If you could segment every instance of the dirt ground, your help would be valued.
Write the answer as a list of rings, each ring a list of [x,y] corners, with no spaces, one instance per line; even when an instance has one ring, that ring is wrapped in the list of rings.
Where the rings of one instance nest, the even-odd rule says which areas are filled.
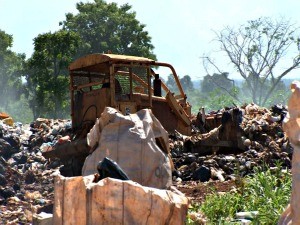
[[[229,181],[223,181],[225,182],[215,181],[203,182],[189,181],[179,184],[174,185],[176,188],[183,193],[190,199],[192,204],[197,203],[201,203],[205,201],[206,196],[210,195],[208,194],[213,194],[223,192],[227,192],[235,188],[237,186],[236,185],[235,181],[231,180]]]

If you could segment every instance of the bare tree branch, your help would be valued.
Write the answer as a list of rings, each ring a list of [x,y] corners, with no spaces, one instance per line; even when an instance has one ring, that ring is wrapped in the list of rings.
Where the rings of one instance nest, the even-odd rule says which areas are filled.
[[[252,99],[256,104],[265,104],[285,76],[292,71],[299,68],[300,60],[299,55],[300,39],[295,37],[299,28],[297,27],[289,21],[282,18],[279,20],[273,20],[269,18],[258,18],[260,19],[250,21],[236,29],[235,28],[225,27],[221,32],[215,32],[216,36],[216,40],[220,43],[220,50],[225,52],[231,62],[245,82],[250,91]],[[290,54],[293,47],[299,51],[288,68],[282,69],[283,65],[286,65],[286,56]],[[205,62],[209,64],[221,74],[222,71],[211,58]]]

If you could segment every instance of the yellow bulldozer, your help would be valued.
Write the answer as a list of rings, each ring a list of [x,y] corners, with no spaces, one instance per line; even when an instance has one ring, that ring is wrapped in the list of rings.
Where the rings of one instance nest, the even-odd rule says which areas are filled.
[[[113,54],[91,54],[75,60],[69,67],[70,75],[71,106],[72,127],[81,129],[85,124],[92,123],[100,116],[106,106],[116,108],[124,114],[134,113],[139,110],[146,108],[151,108],[153,113],[168,132],[177,131],[186,135],[191,135],[191,107],[187,101],[187,97],[182,87],[174,68],[170,64],[158,62],[151,59],[139,57]],[[158,74],[153,71],[162,69],[168,69],[170,74],[174,77],[179,92],[177,96],[166,86],[164,82],[154,78]]]
[[[112,107],[117,109],[125,115],[133,113],[146,108],[150,108],[155,116],[169,133],[177,131],[181,134],[188,136],[192,134],[193,128],[191,110],[191,106],[188,101],[177,74],[173,66],[167,63],[159,62],[148,58],[132,56],[112,54],[92,54],[79,58],[69,65],[70,82],[71,104],[71,114],[73,135],[72,145],[68,144],[58,146],[51,151],[42,154],[47,158],[57,157],[63,159],[66,169],[70,165],[72,172],[66,175],[79,175],[85,158],[89,153],[85,137],[101,114],[106,107]],[[224,125],[220,136],[222,140],[205,140],[193,145],[193,151],[203,151],[203,146],[214,146],[233,147],[237,145],[236,139],[239,138],[236,134],[236,127],[234,121],[227,120],[225,121],[235,125],[228,129]],[[223,116],[218,115],[214,117],[202,115],[200,119],[200,123],[205,124],[207,132],[221,125],[221,117]],[[170,76],[172,76],[176,87],[170,90],[155,71],[163,71]],[[233,134],[233,137],[227,133]]]

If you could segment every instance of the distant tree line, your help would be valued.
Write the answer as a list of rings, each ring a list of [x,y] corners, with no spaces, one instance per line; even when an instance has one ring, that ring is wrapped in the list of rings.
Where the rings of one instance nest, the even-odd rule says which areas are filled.
[[[12,114],[17,120],[29,122],[38,117],[57,118],[68,118],[70,114],[69,86],[68,65],[75,59],[87,54],[109,52],[146,57],[156,60],[156,57],[149,33],[145,29],[145,25],[139,22],[129,3],[119,6],[115,3],[107,3],[103,0],[96,0],[92,2],[84,3],[80,2],[76,4],[77,14],[67,13],[64,21],[59,22],[61,28],[57,31],[40,34],[34,38],[34,53],[26,60],[26,55],[14,53],[11,49],[13,42],[13,37],[0,29],[0,111],[5,111]],[[195,88],[190,76],[186,75],[179,78],[194,109],[205,107],[212,110],[235,104],[239,105],[245,102],[254,102],[261,105],[271,104],[285,100],[286,89],[281,79],[293,70],[298,68],[300,63],[299,52],[299,38],[295,37],[297,28],[288,21],[273,21],[269,18],[260,18],[243,25],[237,29],[227,27],[223,30],[215,33],[220,45],[220,50],[226,53],[231,63],[244,80],[242,87],[236,85],[234,81],[230,79],[228,73],[221,70],[213,60],[207,56],[203,57],[204,66],[207,73],[204,77],[200,88]],[[277,66],[293,46],[296,46],[297,53],[283,71],[278,70]],[[169,87],[175,88],[174,81],[170,76],[166,82]]]
[[[219,87],[222,91],[232,98],[235,102],[242,103],[246,101],[255,103],[261,106],[269,106],[277,102],[286,102],[288,93],[282,80],[292,71],[299,68],[300,60],[300,53],[299,55],[300,46],[299,27],[296,27],[292,22],[282,18],[278,19],[266,18],[260,18],[258,19],[249,21],[240,27],[234,28],[228,26],[219,32],[215,32],[216,36],[216,40],[219,44],[219,52],[223,52],[227,56],[229,64],[232,65],[244,82],[242,87],[238,88],[234,85],[233,89],[227,86],[226,92],[222,85],[228,82],[228,77],[224,76],[226,70],[220,68],[213,58],[206,56],[203,57],[203,64],[209,79],[214,83],[215,87]],[[224,82],[217,82],[216,77],[222,78]],[[216,76],[218,74],[222,76]]]
[[[179,79],[185,92],[187,93],[188,100],[192,107],[192,111],[195,115],[203,106],[207,112],[212,111],[216,111],[225,107],[229,107],[240,106],[253,102],[251,95],[251,91],[248,87],[246,82],[242,80],[237,80],[229,79],[229,73],[225,73],[219,74],[215,73],[211,75],[207,75],[202,78],[204,79],[198,80],[199,84],[196,88],[194,83],[189,75],[186,75]],[[279,104],[286,105],[290,93],[289,88],[282,79],[274,92],[274,93],[268,100],[265,105],[259,105],[262,106],[271,107],[272,105]],[[179,92],[175,81],[172,75],[169,75],[165,82],[172,92],[177,93]],[[272,84],[268,81],[264,94],[267,90]]]

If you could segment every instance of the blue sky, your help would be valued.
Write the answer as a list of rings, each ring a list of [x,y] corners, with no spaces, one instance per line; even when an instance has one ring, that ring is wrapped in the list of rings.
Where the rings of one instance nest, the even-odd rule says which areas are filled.
[[[136,12],[138,21],[146,25],[146,29],[152,38],[152,42],[155,47],[154,52],[157,56],[158,60],[162,62],[168,62],[174,66],[179,76],[190,75],[194,80],[202,77],[206,75],[202,66],[201,55],[217,50],[214,40],[214,31],[219,31],[225,26],[237,26],[245,23],[246,21],[256,19],[262,16],[277,17],[283,16],[291,20],[300,26],[300,0],[211,0],[207,1],[195,0],[130,0],[114,0],[119,4],[123,4],[127,2],[132,6],[132,10]],[[65,20],[65,14],[69,12],[77,13],[75,4],[80,1],[74,0],[0,0],[0,29],[14,36],[14,45],[12,49],[16,52],[21,53],[26,53],[27,57],[31,56],[33,49],[33,38],[39,34],[59,29],[58,22]],[[224,70],[231,72],[230,68],[227,64],[227,59],[221,55],[217,60]]]

